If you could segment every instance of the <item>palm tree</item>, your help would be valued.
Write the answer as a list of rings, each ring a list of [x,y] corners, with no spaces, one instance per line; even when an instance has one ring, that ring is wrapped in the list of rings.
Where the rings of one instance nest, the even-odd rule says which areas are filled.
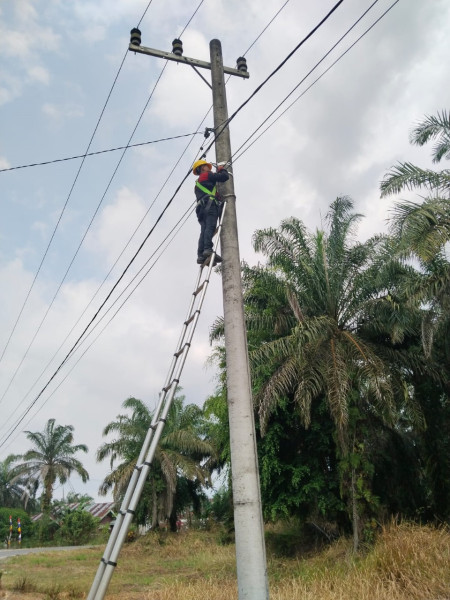
[[[392,167],[381,183],[381,195],[385,196],[399,192],[405,189],[413,190],[419,187],[424,187],[434,195],[440,198],[449,198],[450,188],[450,173],[449,169],[438,172],[427,169],[423,169],[408,162],[404,162]],[[412,130],[410,138],[411,143],[421,146],[433,139],[438,139],[433,149],[433,162],[438,163],[443,158],[450,158],[450,114],[444,110],[436,116],[428,116]]]
[[[406,353],[396,356],[392,349],[394,344],[402,344],[411,327],[411,316],[394,302],[395,288],[399,272],[406,272],[410,269],[390,259],[389,240],[378,235],[361,244],[351,239],[361,215],[353,213],[353,203],[347,196],[332,202],[328,216],[329,231],[308,232],[303,223],[295,218],[284,220],[278,230],[271,228],[254,233],[254,248],[267,257],[267,265],[244,269],[244,282],[252,371],[261,430],[264,435],[273,411],[289,397],[297,409],[305,427],[310,425],[312,404],[325,399],[334,424],[344,483],[347,488],[351,503],[355,549],[358,544],[359,501],[363,490],[366,499],[370,499],[370,489],[357,489],[361,484],[360,477],[367,465],[364,446],[358,437],[362,421],[376,414],[386,422],[395,423],[403,380],[403,369],[409,358]]]
[[[203,415],[199,406],[192,404],[183,407],[184,397],[174,397],[153,461],[153,466],[149,475],[149,482],[143,493],[138,511],[140,519],[145,522],[150,515],[152,527],[157,525],[160,518],[168,518],[176,521],[174,510],[176,506],[177,487],[182,479],[195,484],[209,485],[212,467],[216,458],[216,450],[203,434]],[[114,433],[116,437],[113,441],[104,443],[97,451],[97,461],[109,458],[112,471],[105,478],[99,490],[100,494],[105,494],[112,489],[114,498],[117,503],[124,495],[148,430],[152,422],[153,412],[140,399],[128,398],[123,404],[124,408],[132,411],[131,416],[127,414],[118,415],[115,421],[108,424],[103,431],[104,436]],[[191,484],[190,488],[194,495],[198,492]],[[114,464],[118,459],[122,461],[113,470]]]
[[[55,425],[55,419],[49,419],[43,432],[36,432],[26,431],[26,436],[35,446],[22,455],[14,456],[15,461],[23,461],[14,468],[14,474],[18,477],[24,477],[29,482],[40,482],[44,489],[42,503],[43,512],[49,511],[53,494],[53,488],[56,481],[64,484],[73,472],[77,473],[84,483],[89,479],[89,475],[79,460],[73,457],[78,451],[87,452],[88,448],[85,444],[73,445],[73,425]]]
[[[410,281],[405,293],[412,302],[421,302],[429,307],[425,312],[423,322],[423,346],[425,353],[430,356],[433,337],[440,329],[444,340],[450,331],[450,265],[446,251],[446,246],[450,241],[450,169],[439,172],[426,171],[407,163],[401,163],[397,167],[393,167],[381,184],[381,195],[384,196],[408,189],[424,186],[428,189],[430,195],[419,203],[404,201],[397,202],[390,220],[391,232],[398,245],[397,251],[400,257],[405,258],[413,257],[418,263],[417,276]],[[443,111],[435,116],[427,116],[412,132],[410,137],[411,143],[421,146],[433,139],[437,140],[432,152],[433,162],[438,163],[444,158],[450,159],[450,117],[448,112]]]
[[[405,286],[404,292],[409,301],[423,304],[422,333],[422,345],[425,356],[439,360],[442,383],[437,384],[418,378],[415,387],[426,420],[427,428],[416,445],[422,444],[423,463],[427,465],[426,471],[431,492],[429,503],[433,514],[446,519],[450,510],[450,490],[448,437],[446,433],[450,423],[450,265],[448,258],[448,245],[450,241],[450,169],[438,172],[424,170],[407,163],[401,163],[386,175],[381,185],[382,195],[397,193],[404,189],[427,188],[429,196],[418,202],[397,202],[390,220],[392,233],[397,241],[399,255],[406,260],[412,258],[417,267],[416,277],[409,280]],[[450,159],[450,114],[443,110],[435,116],[428,116],[411,132],[411,143],[422,146],[431,140],[436,140],[432,151],[433,163],[439,163],[443,158]]]
[[[26,508],[28,497],[27,491],[23,484],[25,482],[17,480],[17,478],[12,467],[15,458],[14,455],[9,455],[4,461],[0,461],[0,506],[5,507],[18,507],[24,504]]]

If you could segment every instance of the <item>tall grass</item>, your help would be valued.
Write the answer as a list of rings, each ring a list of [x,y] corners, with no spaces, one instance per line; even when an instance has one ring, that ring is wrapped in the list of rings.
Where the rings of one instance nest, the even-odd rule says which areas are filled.
[[[351,553],[351,541],[341,539],[319,553],[313,555],[282,558],[269,554],[268,563],[270,600],[450,600],[450,533],[448,529],[406,524],[391,524],[381,531],[374,546],[362,556],[356,557]],[[219,545],[211,533],[188,532],[172,536],[149,535],[123,549],[106,598],[113,600],[237,600],[234,546]],[[40,563],[30,557],[21,557],[5,564],[3,581],[9,600],[45,600],[45,592],[51,585],[48,575],[58,584],[59,598],[63,600],[74,598],[74,590],[83,590],[82,598],[87,594],[101,555],[100,549],[90,551],[82,550],[83,560],[76,560],[79,552],[67,553],[60,557],[49,554]],[[42,595],[14,592],[13,578],[23,571],[35,582],[34,590],[42,590]]]

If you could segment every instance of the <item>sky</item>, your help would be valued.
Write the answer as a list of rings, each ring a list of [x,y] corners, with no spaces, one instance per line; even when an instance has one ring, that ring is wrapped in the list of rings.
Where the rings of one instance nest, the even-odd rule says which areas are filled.
[[[0,2],[0,408],[0,460],[30,448],[24,431],[41,431],[50,417],[60,425],[74,425],[74,443],[88,445],[89,453],[78,455],[91,476],[86,485],[76,477],[55,489],[55,498],[74,491],[91,495],[97,501],[111,500],[97,492],[111,465],[96,462],[96,451],[105,440],[102,429],[122,412],[122,401],[133,395],[155,408],[185,318],[198,271],[196,249],[199,227],[193,214],[110,323],[110,319],[131,289],[120,300],[83,344],[49,381],[113,287],[201,152],[205,127],[213,127],[211,90],[191,67],[128,51],[130,29],[139,25],[143,46],[170,52],[172,39],[182,37],[185,56],[209,62],[209,41],[220,39],[225,66],[235,67],[238,56],[246,55],[250,79],[231,77],[227,84],[228,113],[232,114],[281,63],[334,6],[335,1],[279,0],[151,0],[95,0],[19,0]],[[370,0],[346,0],[229,123],[241,259],[253,265],[265,259],[252,250],[252,236],[256,230],[280,225],[281,220],[295,215],[311,230],[324,227],[329,204],[338,196],[351,196],[356,212],[364,215],[357,234],[361,240],[387,230],[389,214],[396,198],[380,198],[379,183],[391,166],[402,160],[432,168],[430,148],[416,148],[409,143],[410,129],[425,116],[448,108],[448,57],[450,53],[450,4],[444,0],[401,0],[310,88],[306,89],[393,4],[394,0],[379,0],[302,84],[298,84],[372,4]],[[220,275],[214,273],[180,383],[187,402],[201,404],[217,388],[216,371],[207,361],[213,350],[208,338],[212,322],[223,313]],[[152,255],[193,202],[193,174],[184,183],[104,309],[108,308]],[[64,161],[58,160],[131,145],[139,146]],[[288,100],[252,135],[290,93]],[[215,161],[213,148],[206,158]]]

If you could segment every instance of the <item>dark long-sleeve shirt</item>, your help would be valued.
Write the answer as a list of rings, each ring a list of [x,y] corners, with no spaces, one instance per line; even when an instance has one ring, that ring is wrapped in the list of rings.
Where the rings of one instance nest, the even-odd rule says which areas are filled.
[[[211,171],[207,171],[200,174],[198,181],[201,185],[210,191],[212,191],[217,182],[224,182],[229,179],[229,175],[226,169],[221,169],[215,173]],[[205,194],[199,187],[195,186],[195,192],[197,200],[201,200],[201,199]]]

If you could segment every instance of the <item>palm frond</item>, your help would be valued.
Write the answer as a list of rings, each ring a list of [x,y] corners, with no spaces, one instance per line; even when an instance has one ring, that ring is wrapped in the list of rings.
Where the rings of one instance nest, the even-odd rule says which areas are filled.
[[[400,163],[393,167],[385,176],[380,185],[381,193],[381,197],[398,193],[405,189],[409,190],[413,190],[418,187],[425,187],[430,190],[441,190],[448,193],[450,186],[450,171],[445,171],[437,172],[430,170],[420,168],[410,163]]]
[[[428,116],[413,129],[410,136],[411,143],[422,146],[431,139],[437,139],[437,143],[433,148],[433,162],[437,163],[444,157],[450,160],[450,113],[443,109],[440,114],[438,111],[436,116],[432,115]]]

